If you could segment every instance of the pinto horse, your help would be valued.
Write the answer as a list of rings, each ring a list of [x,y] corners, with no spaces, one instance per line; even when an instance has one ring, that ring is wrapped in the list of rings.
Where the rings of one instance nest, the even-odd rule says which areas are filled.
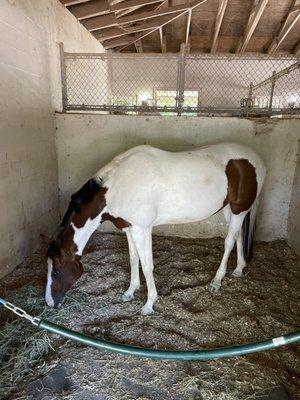
[[[262,188],[265,175],[265,168],[259,156],[249,148],[236,143],[222,143],[182,152],[169,152],[146,145],[134,147],[116,157],[85,183],[83,187],[71,197],[71,201],[62,222],[57,240],[51,243],[47,252],[48,262],[48,274],[45,301],[51,307],[56,307],[61,304],[66,293],[83,272],[81,257],[87,241],[100,224],[107,220],[126,233],[128,241],[131,270],[130,286],[123,295],[124,302],[134,299],[134,292],[140,287],[139,266],[140,260],[148,290],[148,299],[140,311],[144,316],[153,313],[153,305],[157,298],[157,292],[153,275],[152,227],[163,224],[178,224],[204,220],[222,209],[229,228],[225,241],[225,250],[219,267],[209,287],[210,292],[218,291],[226,271],[228,259],[236,241],[237,245],[237,265],[233,273],[233,277],[241,277],[245,266],[250,258],[257,201]]]

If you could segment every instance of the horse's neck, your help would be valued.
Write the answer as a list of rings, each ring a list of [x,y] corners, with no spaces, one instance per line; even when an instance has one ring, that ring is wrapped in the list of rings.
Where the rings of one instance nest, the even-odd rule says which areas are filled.
[[[85,223],[82,227],[76,227],[75,223],[71,222],[71,224],[70,224],[74,230],[74,233],[73,240],[77,248],[76,254],[81,256],[86,244],[93,233],[98,227],[100,224],[101,220],[101,216],[101,212],[95,219],[88,218]]]

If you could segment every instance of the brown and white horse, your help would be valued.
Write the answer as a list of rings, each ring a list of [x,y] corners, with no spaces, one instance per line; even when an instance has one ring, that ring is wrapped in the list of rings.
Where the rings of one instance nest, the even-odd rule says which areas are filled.
[[[233,246],[237,242],[237,265],[232,276],[240,277],[250,256],[257,199],[261,191],[265,175],[265,168],[259,156],[250,149],[242,145],[233,143],[222,143],[182,152],[169,152],[148,146],[137,146],[116,157],[93,177],[77,192],[73,195],[67,211],[63,219],[57,240],[51,243],[47,252],[48,262],[48,275],[45,299],[49,306],[56,307],[61,304],[66,293],[83,272],[81,257],[86,244],[92,234],[102,222],[109,220],[126,233],[128,241],[131,269],[131,278],[129,288],[123,295],[123,301],[133,300],[135,290],[140,287],[139,266],[140,260],[148,291],[148,298],[140,313],[144,315],[152,314],[157,293],[153,276],[152,229],[156,225],[186,223],[205,219],[222,209],[229,227],[225,243],[225,251],[217,272],[209,287],[210,292],[218,291],[226,272],[227,262]]]

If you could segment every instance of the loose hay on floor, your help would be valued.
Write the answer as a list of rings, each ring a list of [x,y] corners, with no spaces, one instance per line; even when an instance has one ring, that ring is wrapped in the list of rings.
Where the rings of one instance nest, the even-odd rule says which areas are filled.
[[[39,315],[73,329],[114,341],[146,347],[172,349],[194,349],[225,346],[261,340],[293,331],[299,327],[299,276],[298,261],[292,250],[283,242],[257,243],[255,247],[254,258],[247,270],[248,274],[243,280],[226,277],[219,293],[212,295],[207,290],[207,285],[214,275],[222,256],[223,239],[209,239],[205,240],[162,237],[154,237],[155,277],[159,295],[154,316],[143,317],[139,313],[147,294],[143,278],[141,289],[132,303],[123,303],[121,299],[122,292],[126,290],[129,282],[129,263],[126,239],[123,235],[96,233],[90,241],[83,259],[85,273],[66,300],[63,308],[59,310],[50,310],[44,307],[43,296],[46,265],[42,255],[36,254],[0,283],[1,295],[35,315]],[[48,375],[52,367],[64,365],[70,373],[70,378],[74,384],[69,391],[52,391],[51,399],[62,398],[68,400],[133,400],[247,400],[254,399],[276,387],[285,387],[293,400],[300,398],[298,385],[300,365],[295,346],[286,347],[271,351],[240,358],[203,362],[171,362],[132,358],[88,348],[43,332],[2,310],[0,316],[0,400],[10,400],[20,398],[28,399],[28,383]],[[235,258],[233,254],[228,268],[234,270]]]

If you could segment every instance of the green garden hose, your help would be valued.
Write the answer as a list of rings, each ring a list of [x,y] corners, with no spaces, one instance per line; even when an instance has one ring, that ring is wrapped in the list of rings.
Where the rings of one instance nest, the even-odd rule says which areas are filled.
[[[213,349],[179,351],[163,350],[144,348],[123,344],[114,343],[86,335],[55,324],[45,320],[30,316],[26,311],[0,298],[0,303],[5,307],[20,317],[25,318],[40,329],[47,331],[88,346],[121,354],[126,355],[163,360],[192,361],[202,361],[223,358],[228,358],[246,355],[251,353],[260,352],[281,346],[300,342],[300,331],[293,332],[282,336],[264,341],[241,345],[236,346]]]
[[[128,345],[109,342],[101,339],[91,337],[81,333],[73,331],[57,325],[45,320],[41,320],[38,325],[38,327],[49,332],[54,333],[85,345],[97,348],[97,349],[106,350],[126,355],[163,360],[192,361],[202,361],[223,358],[227,358],[245,355],[252,353],[264,351],[284,345],[296,343],[300,341],[300,331],[288,334],[277,338],[271,339],[265,341],[236,346],[213,349],[201,350],[177,351],[142,348]]]

